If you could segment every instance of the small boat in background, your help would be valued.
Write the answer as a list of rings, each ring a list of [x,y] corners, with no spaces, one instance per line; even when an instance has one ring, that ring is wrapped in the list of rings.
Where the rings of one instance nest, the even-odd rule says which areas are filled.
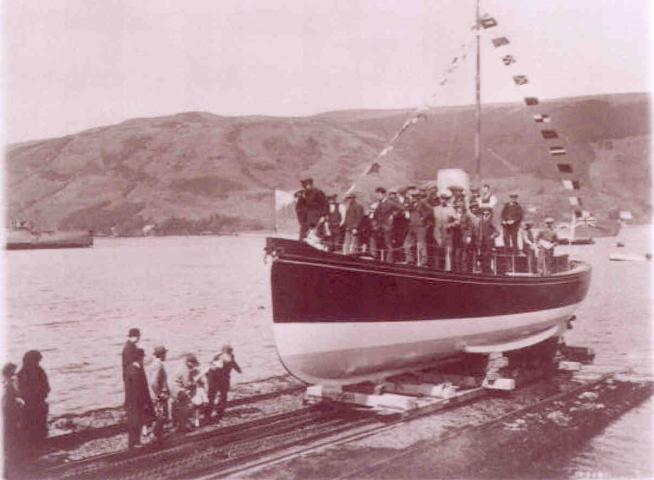
[[[93,244],[93,231],[46,232],[36,232],[26,228],[20,228],[15,230],[10,230],[6,232],[6,250],[46,249],[73,248],[80,248],[91,247]]]

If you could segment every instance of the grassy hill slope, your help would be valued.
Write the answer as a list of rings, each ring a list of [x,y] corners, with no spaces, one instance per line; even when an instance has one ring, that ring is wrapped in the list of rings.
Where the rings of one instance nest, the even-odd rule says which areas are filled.
[[[273,189],[295,190],[303,176],[313,176],[320,187],[329,192],[343,192],[360,174],[411,112],[409,111],[341,111],[300,118],[250,117],[225,117],[194,111],[161,118],[136,119],[59,138],[9,145],[6,155],[8,219],[27,218],[43,229],[91,228],[106,233],[114,226],[126,234],[138,232],[144,224],[156,223],[162,233],[191,233],[272,227],[273,223]],[[649,221],[651,215],[649,147],[650,134],[649,95],[627,94],[552,100],[534,108],[512,103],[484,107],[483,156],[483,178],[494,184],[501,198],[508,189],[518,189],[525,203],[539,206],[537,217],[550,213],[561,218],[570,212],[554,161],[548,154],[547,145],[566,144],[576,177],[581,180],[583,205],[608,223],[618,209],[631,210],[638,221]],[[364,197],[377,185],[394,185],[435,177],[438,168],[459,167],[474,171],[473,141],[474,113],[473,107],[437,108],[406,134],[383,163],[379,174],[367,176],[358,188]],[[558,129],[560,140],[543,140],[531,115],[546,112],[554,121],[545,127]]]

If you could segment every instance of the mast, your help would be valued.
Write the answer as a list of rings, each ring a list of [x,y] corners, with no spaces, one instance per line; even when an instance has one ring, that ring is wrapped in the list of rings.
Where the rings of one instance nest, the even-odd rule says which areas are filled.
[[[480,42],[480,0],[477,0],[476,5],[476,16],[475,20],[476,28],[476,123],[475,146],[476,172],[476,179],[477,183],[481,183],[481,88],[481,65]]]

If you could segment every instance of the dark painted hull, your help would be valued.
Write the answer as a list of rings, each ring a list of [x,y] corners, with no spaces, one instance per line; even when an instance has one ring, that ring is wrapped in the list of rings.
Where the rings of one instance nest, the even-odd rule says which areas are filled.
[[[566,322],[586,295],[590,280],[590,268],[582,263],[567,272],[546,277],[527,276],[465,274],[437,271],[419,267],[396,265],[319,251],[306,244],[290,240],[269,238],[266,249],[275,257],[271,271],[273,316],[278,353],[290,372],[309,383],[341,383],[412,365],[417,365],[486,344],[509,342],[541,333]]]

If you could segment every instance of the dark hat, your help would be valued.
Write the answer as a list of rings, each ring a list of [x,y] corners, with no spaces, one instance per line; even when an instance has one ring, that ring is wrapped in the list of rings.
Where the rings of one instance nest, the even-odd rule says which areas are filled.
[[[37,350],[31,350],[27,352],[26,352],[23,357],[23,365],[35,365],[39,363],[42,358],[42,354]]]
[[[307,184],[313,184],[313,179],[311,177],[307,177],[307,178],[301,180],[301,183],[303,186]]]
[[[297,198],[301,197],[304,193],[302,190],[299,190],[295,192],[294,195]]]
[[[375,193],[376,192],[384,194],[386,193],[386,189],[382,187],[378,187],[375,189]]]
[[[163,346],[159,345],[154,348],[154,353],[153,351],[154,356],[158,357],[166,353],[167,351],[167,349]]]
[[[328,201],[336,201],[337,198],[337,194],[331,194],[333,195],[329,195],[326,197]]]
[[[510,194],[509,197],[512,198],[517,198],[518,196],[518,194],[514,192]]]
[[[185,355],[185,362],[188,363],[192,364],[196,366],[199,365],[196,355],[190,353]]]
[[[128,337],[137,336],[139,336],[139,338],[141,334],[139,329],[137,328],[131,328],[128,333]]]

